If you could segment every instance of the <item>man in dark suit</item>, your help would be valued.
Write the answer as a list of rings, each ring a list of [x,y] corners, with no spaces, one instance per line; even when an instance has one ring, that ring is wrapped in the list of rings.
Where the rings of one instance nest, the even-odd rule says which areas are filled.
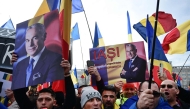
[[[46,38],[46,31],[44,25],[39,23],[37,23],[28,27],[26,31],[25,40],[25,46],[28,57],[20,61],[16,66],[16,67],[13,72],[13,76],[12,89],[15,89],[30,86],[35,85],[46,82],[50,82],[55,80],[59,80],[64,78],[63,68],[60,65],[62,58],[61,54],[56,53],[49,50],[45,47],[44,42]]]
[[[127,56],[129,59],[125,61],[123,69],[121,73],[120,72],[120,77],[123,78],[125,78],[129,84],[129,82],[140,82],[145,80],[146,64],[146,60],[142,59],[143,58],[138,57],[137,53],[136,55],[137,51],[136,46],[132,44],[126,44],[126,52]]]

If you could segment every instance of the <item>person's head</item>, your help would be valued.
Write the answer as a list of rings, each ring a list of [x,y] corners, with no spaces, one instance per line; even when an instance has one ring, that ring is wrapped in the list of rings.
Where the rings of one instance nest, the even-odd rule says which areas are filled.
[[[125,83],[122,88],[123,95],[125,98],[129,98],[133,96],[133,94],[134,96],[136,92],[135,91],[136,89],[133,83]]]
[[[40,109],[44,108],[48,109],[52,109],[55,104],[56,106],[56,100],[55,99],[56,95],[54,91],[52,89],[48,88],[45,88],[41,90],[40,89],[39,94],[37,100],[37,109]]]
[[[136,55],[137,51],[136,46],[130,43],[128,44],[126,44],[126,53],[128,58],[133,59]]]
[[[164,94],[165,96],[164,95],[165,99],[169,102],[173,102],[176,101],[177,94],[179,94],[179,90],[176,83],[174,81],[170,80],[165,80],[161,83],[160,88],[160,92]]]
[[[106,109],[109,108],[109,109],[114,107],[114,104],[117,98],[116,95],[116,90],[114,86],[108,85],[109,86],[105,86],[102,93],[102,99],[103,105]]]
[[[78,97],[81,97],[82,91],[82,90],[84,87],[88,87],[90,85],[81,85],[78,89]]]
[[[84,109],[96,109],[94,108],[98,109],[101,109],[102,101],[101,94],[96,90],[92,87],[90,86],[86,87],[85,86],[82,90],[81,99],[81,108]]]
[[[153,81],[152,80],[151,86],[151,90],[155,91],[153,92],[154,98],[153,102],[154,102],[152,106],[148,108],[153,109],[158,105],[160,97],[159,89],[158,84]],[[140,96],[142,92],[146,89],[148,89],[149,81],[143,81],[145,82],[141,82],[139,86],[139,89],[138,96]]]
[[[37,55],[42,49],[44,46],[44,42],[46,38],[46,31],[44,25],[39,23],[36,23],[32,25],[27,28],[25,38],[25,45],[27,54],[33,57]]]

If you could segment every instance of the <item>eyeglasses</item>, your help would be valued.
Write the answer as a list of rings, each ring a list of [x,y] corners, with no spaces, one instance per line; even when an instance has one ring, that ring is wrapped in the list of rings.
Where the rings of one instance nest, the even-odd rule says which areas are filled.
[[[168,86],[166,87],[170,89],[173,88],[173,85],[169,84],[165,85],[166,84],[163,84],[159,86],[162,88],[166,88],[164,87]]]
[[[155,98],[160,97],[161,93],[154,90],[153,89],[153,94]],[[138,92],[142,92],[144,91],[140,91]]]

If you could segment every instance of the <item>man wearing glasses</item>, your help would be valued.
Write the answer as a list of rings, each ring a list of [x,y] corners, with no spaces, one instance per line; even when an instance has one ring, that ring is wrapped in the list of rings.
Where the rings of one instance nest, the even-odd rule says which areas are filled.
[[[128,99],[126,102],[120,109],[173,109],[160,95],[158,84],[153,81],[151,84],[151,89],[148,89],[148,85],[149,83],[148,81],[144,81],[143,83],[142,81],[139,87],[138,96],[139,97],[134,99],[134,97]],[[131,101],[133,100],[133,102],[128,103],[128,104],[126,103],[130,100]]]
[[[179,94],[179,90],[177,85],[174,81],[170,80],[165,80],[161,83],[160,90],[162,94],[163,92],[164,97],[166,100],[170,105],[172,107],[175,109],[189,109],[189,106],[181,101],[180,99],[180,103],[176,102],[179,101],[178,99],[177,101],[177,95]]]

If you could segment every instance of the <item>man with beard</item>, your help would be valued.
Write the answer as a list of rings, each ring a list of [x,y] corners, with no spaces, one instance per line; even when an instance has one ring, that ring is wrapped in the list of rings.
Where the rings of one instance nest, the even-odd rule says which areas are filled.
[[[117,93],[117,92],[114,86],[108,85],[109,86],[105,86],[102,93],[102,103],[103,101],[102,109],[119,109],[119,107],[116,103],[117,95],[116,97]]]
[[[189,109],[189,108],[186,104],[182,103],[182,102],[181,100],[179,104],[177,101],[178,101],[177,98],[178,93],[179,95],[179,90],[177,85],[174,81],[170,80],[165,80],[161,83],[160,88],[160,92],[163,93],[164,97],[166,100],[170,105],[172,107],[175,109]]]

